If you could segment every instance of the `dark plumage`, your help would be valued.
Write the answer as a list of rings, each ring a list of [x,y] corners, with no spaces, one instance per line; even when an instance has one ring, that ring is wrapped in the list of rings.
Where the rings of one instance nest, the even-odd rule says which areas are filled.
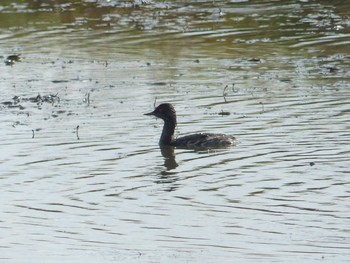
[[[178,138],[175,138],[174,135],[175,128],[177,124],[176,116],[176,112],[172,104],[168,103],[163,103],[158,106],[154,111],[144,115],[152,115],[158,118],[161,118],[164,122],[163,130],[160,138],[159,145],[169,145],[178,147],[199,148],[212,148],[229,147],[235,145],[235,137],[228,135],[222,134],[202,133],[190,135]]]

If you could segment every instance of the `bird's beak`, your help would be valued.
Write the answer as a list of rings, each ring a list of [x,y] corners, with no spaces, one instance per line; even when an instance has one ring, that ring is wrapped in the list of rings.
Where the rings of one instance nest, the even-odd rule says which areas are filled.
[[[152,115],[155,115],[155,111],[151,111],[153,112],[146,113],[143,115],[150,115],[148,116]]]

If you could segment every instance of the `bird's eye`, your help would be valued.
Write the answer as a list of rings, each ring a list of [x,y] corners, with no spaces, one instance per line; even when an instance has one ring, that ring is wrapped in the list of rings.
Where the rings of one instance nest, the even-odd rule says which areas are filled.
[[[163,108],[159,108],[158,111],[160,113],[164,112],[163,111]]]

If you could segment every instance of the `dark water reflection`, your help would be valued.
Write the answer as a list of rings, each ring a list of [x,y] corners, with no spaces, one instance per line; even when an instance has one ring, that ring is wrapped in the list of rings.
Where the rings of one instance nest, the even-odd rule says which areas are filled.
[[[179,166],[178,165],[176,161],[176,159],[175,148],[171,146],[160,146],[160,150],[162,155],[164,158],[164,165],[167,169],[168,170],[172,170]]]
[[[211,262],[215,261],[226,262],[349,262],[349,246],[349,138],[350,86],[349,82],[350,6],[348,1],[154,1],[102,1],[1,1],[0,6],[0,51],[4,62],[1,65],[0,128],[0,183],[2,191],[0,219],[0,260],[7,262],[40,262],[44,258],[49,262]],[[162,122],[142,116],[153,106],[156,97],[158,103],[167,101],[175,104],[179,119],[178,136],[194,132],[217,132],[235,135],[240,140],[236,147],[223,150],[198,151],[157,147]],[[20,55],[20,61],[6,62],[10,55]]]

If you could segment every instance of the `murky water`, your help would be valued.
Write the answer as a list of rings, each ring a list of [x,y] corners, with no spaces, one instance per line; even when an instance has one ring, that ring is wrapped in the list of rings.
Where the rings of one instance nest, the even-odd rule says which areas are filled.
[[[4,61],[1,65],[0,125],[1,129],[0,178],[1,193],[0,234],[0,261],[8,262],[63,262],[233,262],[348,262],[350,258],[349,174],[350,160],[349,134],[350,90],[350,4],[346,1],[164,1],[160,2],[98,1],[73,1],[1,1],[0,6],[0,52]],[[219,132],[235,135],[240,143],[232,149],[203,151],[176,149],[173,158],[164,158],[157,144],[163,122],[142,115],[151,110],[155,101],[174,103],[178,113],[178,136],[196,132]],[[19,55],[21,60],[5,64],[9,55]]]

